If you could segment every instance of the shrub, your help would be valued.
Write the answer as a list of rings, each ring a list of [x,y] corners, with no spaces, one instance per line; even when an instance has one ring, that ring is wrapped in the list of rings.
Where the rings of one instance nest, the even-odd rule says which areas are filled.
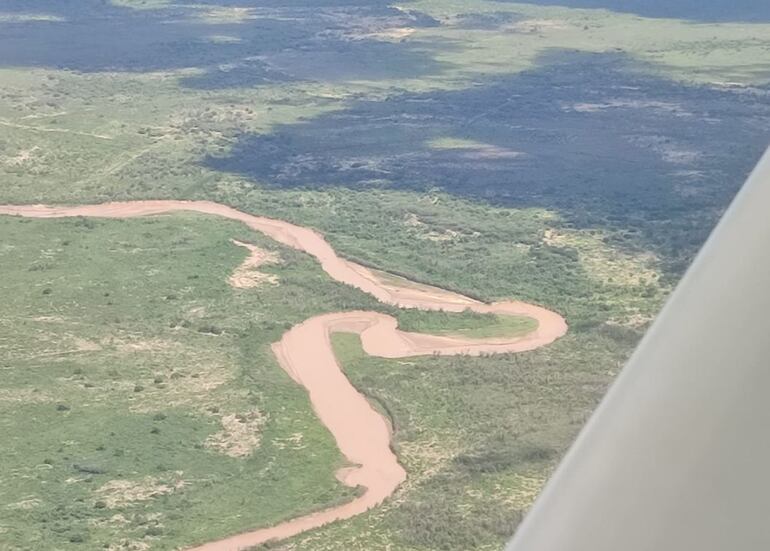
[[[83,533],[74,533],[69,536],[69,542],[72,543],[83,543],[87,540],[87,535]]]
[[[214,325],[210,324],[206,324],[198,328],[198,331],[201,333],[215,335],[220,335],[224,332],[222,329]]]
[[[106,469],[98,466],[92,465],[84,465],[74,464],[73,468],[78,472],[86,474],[95,474],[93,475],[101,474],[105,474],[107,473]]]

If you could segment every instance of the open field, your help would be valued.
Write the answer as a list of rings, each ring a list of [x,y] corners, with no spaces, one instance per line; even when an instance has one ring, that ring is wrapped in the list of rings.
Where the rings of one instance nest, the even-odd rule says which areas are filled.
[[[544,350],[490,357],[371,358],[354,335],[336,335],[333,341],[346,375],[395,426],[392,442],[408,479],[382,507],[274,546],[284,550],[457,551],[499,550],[770,139],[770,19],[759,9],[746,18],[745,1],[713,0],[688,21],[686,3],[626,1],[628,14],[607,11],[605,0],[563,0],[572,7],[477,0],[419,0],[394,4],[379,0],[202,1],[128,0],[30,0],[0,5],[0,204],[87,203],[144,199],[207,200],[317,229],[338,252],[397,286],[409,279],[487,301],[513,299],[538,304],[565,315],[570,333]],[[325,312],[363,310],[394,316],[403,330],[506,337],[529,328],[529,322],[502,322],[485,315],[406,312],[331,280],[312,259],[231,222],[187,213],[133,220],[22,220],[0,216],[0,437],[11,444],[0,450],[0,550],[172,549],[267,525],[349,500],[357,493],[333,477],[344,460],[328,432],[319,424],[302,389],[283,372],[269,349],[292,325]],[[242,263],[253,253],[230,240],[255,245],[273,260],[252,269]]]
[[[332,474],[343,462],[330,435],[317,422],[304,393],[276,364],[269,347],[288,326],[316,313],[346,305],[370,306],[365,296],[329,281],[313,262],[292,250],[281,248],[239,225],[193,214],[122,221],[83,219],[41,221],[1,217],[3,298],[0,316],[3,330],[0,345],[3,386],[0,395],[3,479],[1,535],[2,549],[101,549],[107,545],[119,550],[124,541],[166,550],[275,521],[351,497],[351,491],[339,485]],[[245,291],[231,289],[226,278],[245,256],[245,250],[228,242],[232,236],[278,251],[283,263],[261,269],[277,275],[279,283]],[[305,289],[325,289],[318,298]]]
[[[420,355],[471,355],[528,351],[549,344],[566,333],[567,327],[560,315],[522,303],[482,304],[438,288],[407,286],[400,289],[391,282],[383,284],[368,270],[336,256],[320,236],[311,231],[284,222],[250,216],[210,202],[139,202],[65,208],[0,206],[0,214],[44,219],[73,218],[83,227],[93,229],[95,216],[120,219],[178,211],[191,211],[238,220],[288,246],[312,255],[331,278],[363,291],[391,306],[436,310],[465,308],[477,314],[475,332],[488,332],[493,338],[481,339],[475,334],[447,337],[398,332],[396,319],[374,312],[352,311],[315,316],[294,326],[272,348],[285,372],[307,391],[315,413],[331,434],[348,464],[336,471],[338,480],[361,494],[348,502],[308,515],[297,515],[292,519],[263,529],[237,535],[197,547],[200,551],[235,549],[293,536],[335,521],[349,519],[383,503],[406,480],[406,473],[391,449],[391,428],[389,419],[376,412],[343,375],[329,341],[329,333],[353,331],[361,335],[365,349],[380,357],[408,357]],[[261,442],[263,427],[273,412],[252,408],[245,412],[225,414],[216,401],[207,411],[221,416],[222,431],[209,435],[195,449],[210,448],[235,458],[252,457]],[[93,508],[112,510],[185,490],[184,469],[176,469],[173,482],[134,471],[139,480],[113,479],[97,489]],[[280,254],[230,238],[230,244],[246,248],[251,254],[226,280],[237,289],[246,269],[256,270],[266,257],[277,263]],[[102,343],[75,336],[72,350],[52,355],[102,351]],[[88,475],[107,475],[105,465],[72,463],[75,472]],[[211,380],[197,381],[201,393],[218,389],[228,378],[222,375]],[[23,510],[42,506],[43,500],[33,495],[12,505]],[[214,337],[226,333],[223,327],[204,323],[197,331]],[[142,539],[162,536],[164,524],[155,522]],[[34,267],[45,272],[55,266],[51,251],[43,251],[48,263]],[[155,390],[167,390],[165,375],[154,375]],[[69,532],[69,543],[85,543],[87,535]],[[59,414],[70,413],[70,406],[60,401],[54,410]],[[167,413],[159,411],[152,416],[152,421],[167,421]],[[186,321],[170,323],[171,329],[190,328]],[[152,351],[159,341],[156,337],[151,344],[133,348]],[[146,542],[123,539],[127,546],[140,546]],[[175,369],[169,376],[170,381],[185,377]],[[136,382],[133,394],[145,393],[145,387]],[[184,397],[188,405],[200,408],[194,397]],[[98,386],[89,381],[82,386],[99,393]],[[278,285],[278,274],[262,282]],[[149,434],[160,435],[162,429],[155,424]],[[41,464],[52,468],[55,462],[47,457]],[[46,286],[41,295],[52,296],[53,288]],[[90,476],[80,480],[71,478],[64,483],[94,480]],[[482,323],[484,314],[490,315],[489,328]],[[164,300],[177,300],[176,293],[164,295]],[[63,322],[63,318],[42,317],[47,321]],[[430,324],[431,318],[425,310],[421,318]],[[189,352],[180,342],[177,352]],[[302,440],[302,433],[294,433],[293,440]],[[23,390],[15,401],[24,402]],[[83,370],[77,367],[74,375],[83,375]],[[60,244],[70,246],[69,238]],[[107,451],[101,444],[96,451]],[[504,338],[497,334],[504,328]],[[162,403],[165,408],[174,401]]]
[[[427,313],[420,311],[410,310],[399,314],[399,329],[411,332],[436,334],[457,335],[469,338],[509,338],[527,334],[537,328],[537,321],[531,318],[521,317],[502,316],[491,314],[478,314],[471,312],[457,314],[441,312],[437,313]]]

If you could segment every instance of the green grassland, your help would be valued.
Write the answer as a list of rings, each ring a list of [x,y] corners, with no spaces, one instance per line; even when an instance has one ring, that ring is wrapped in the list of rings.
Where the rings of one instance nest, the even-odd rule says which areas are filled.
[[[269,348],[288,327],[320,312],[358,308],[390,311],[362,293],[329,281],[314,261],[233,223],[199,215],[173,215],[129,220],[71,219],[42,221],[11,217],[0,217],[3,294],[1,311],[0,364],[4,376],[0,398],[3,478],[1,498],[7,513],[0,524],[5,549],[51,548],[118,549],[149,545],[154,549],[170,549],[261,526],[350,498],[354,491],[338,484],[332,473],[344,463],[329,434],[317,423],[304,392],[280,370]],[[473,336],[509,335],[531,330],[533,320],[493,316],[398,311],[400,326],[410,330],[449,330]],[[259,269],[277,276],[277,283],[246,290],[231,289],[226,279],[246,254],[230,238],[251,242],[280,253],[281,263]],[[391,392],[367,387],[365,380],[358,386],[391,409]],[[340,353],[346,366],[364,357],[354,343]],[[375,364],[394,374],[392,367],[381,361]],[[414,410],[427,408],[432,405],[414,403]]]
[[[431,334],[456,335],[471,338],[510,338],[524,335],[536,329],[538,324],[536,320],[523,316],[511,316],[487,314],[477,314],[470,311],[458,314],[443,312],[428,312],[416,310],[407,310],[399,313],[399,330]]]
[[[351,497],[353,491],[338,484],[332,473],[343,462],[329,434],[318,423],[303,391],[277,366],[269,347],[286,328],[316,313],[350,307],[370,308],[373,301],[349,288],[330,282],[309,257],[274,245],[237,224],[200,216],[174,216],[120,221],[81,219],[37,221],[4,217],[0,219],[3,295],[0,311],[0,367],[4,376],[0,397],[2,485],[1,549],[122,549],[120,542],[150,542],[153,549],[171,549],[269,523]],[[230,289],[226,278],[245,256],[245,250],[229,243],[231,236],[278,250],[283,263],[261,268],[276,275],[279,283],[248,290]]]
[[[394,445],[410,479],[382,508],[277,545],[278,549],[426,551],[499,549],[619,369],[767,142],[770,27],[765,23],[707,23],[487,0],[420,0],[391,7],[375,0],[268,3],[247,11],[228,5],[140,0],[66,2],[34,0],[25,9],[0,6],[0,203],[79,203],[152,198],[207,199],[319,229],[342,255],[374,267],[486,300],[521,299],[552,308],[566,315],[571,332],[552,346],[518,355],[388,360],[365,357],[355,336],[336,336],[335,345],[348,375],[395,423]],[[0,217],[0,439],[0,549],[172,549],[274,522],[346,499],[355,492],[333,479],[342,458],[312,412],[305,395],[278,367],[268,347],[290,326],[320,312],[362,308],[394,314],[402,329],[482,336],[527,330],[525,320],[399,311],[328,279],[313,261],[232,223],[191,214],[118,221],[77,219],[46,221]],[[283,263],[260,268],[278,277],[278,283],[244,291],[230,288],[226,278],[247,253],[229,242],[232,237],[278,251]]]

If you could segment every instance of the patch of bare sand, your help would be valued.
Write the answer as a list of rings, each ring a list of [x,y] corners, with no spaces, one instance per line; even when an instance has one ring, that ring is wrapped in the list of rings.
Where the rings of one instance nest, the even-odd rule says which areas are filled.
[[[253,409],[244,413],[223,415],[220,420],[222,426],[222,430],[208,437],[204,444],[207,448],[215,450],[235,458],[249,457],[259,446],[261,441],[261,431],[268,418],[258,410]]]
[[[446,137],[427,141],[427,145],[433,149],[455,151],[463,158],[469,160],[508,160],[526,157],[526,153],[496,145],[477,141],[458,138]]]
[[[655,267],[658,261],[657,257],[651,253],[632,254],[612,247],[605,243],[604,235],[596,232],[578,231],[563,229],[549,229],[544,232],[543,242],[554,247],[569,247],[578,251],[580,264],[591,277],[606,284],[611,284],[627,286],[654,284],[659,280],[659,274]]]
[[[278,278],[273,274],[268,274],[258,271],[258,267],[269,264],[275,264],[280,262],[280,257],[277,252],[268,251],[257,246],[232,239],[231,242],[237,245],[248,249],[250,253],[240,266],[237,267],[228,280],[229,284],[234,287],[243,289],[250,288],[254,288],[264,284],[278,284]]]
[[[572,26],[570,23],[564,20],[552,19],[527,19],[529,20],[520,21],[504,25],[501,29],[503,30],[526,33],[537,33],[552,30],[569,30]]]
[[[439,242],[447,242],[454,241],[462,237],[461,233],[448,228],[441,231],[437,231],[429,228],[426,224],[422,222],[416,214],[412,213],[408,213],[405,218],[404,225],[415,230],[414,234],[418,239]]]
[[[170,494],[183,489],[187,483],[180,477],[180,472],[176,478],[168,481],[162,481],[156,477],[149,476],[139,480],[130,480],[118,479],[107,482],[95,491],[97,500],[104,503],[109,509],[128,506],[153,499],[160,496]]]
[[[665,136],[653,135],[641,135],[628,138],[629,142],[652,151],[657,154],[663,161],[677,165],[691,165],[703,157],[699,151],[693,150]]]
[[[14,13],[0,12],[0,22],[11,23],[43,22],[66,22],[67,19],[58,15],[45,13]]]
[[[31,319],[34,321],[48,323],[61,323],[66,321],[64,317],[58,316],[38,316]]]
[[[291,434],[289,437],[283,438],[277,438],[272,440],[272,444],[279,449],[283,449],[300,450],[306,448],[306,444],[304,442],[304,435],[300,432]]]
[[[492,160],[515,159],[525,157],[525,153],[502,147],[489,144],[480,144],[475,147],[469,148],[461,155],[470,160]]]
[[[132,521],[124,515],[120,513],[117,513],[107,518],[99,518],[91,519],[89,522],[90,526],[101,527],[107,526],[112,527],[123,527],[129,525]]]
[[[656,111],[664,115],[672,115],[678,117],[691,117],[695,115],[692,112],[685,110],[681,104],[670,102],[653,101],[633,99],[618,98],[599,103],[581,102],[583,103],[571,103],[561,102],[561,108],[565,111],[571,111],[583,113],[595,113],[610,109],[644,109]]]
[[[42,504],[42,500],[41,500],[35,496],[29,496],[17,502],[6,505],[10,509],[23,510],[30,510],[38,507]]]
[[[394,27],[390,28],[386,28],[371,32],[350,33],[347,37],[353,40],[370,40],[393,41],[399,41],[409,37],[415,33],[416,29],[412,27]]]
[[[197,15],[197,18],[209,24],[239,24],[259,17],[254,8],[232,6],[222,6],[224,7],[208,8]]]
[[[101,345],[95,342],[86,339],[80,338],[75,338],[73,341],[77,351],[82,352],[100,351],[102,349]]]
[[[137,340],[112,340],[112,344],[115,345],[117,350],[121,352],[149,352],[178,351],[183,348],[182,343],[176,341],[154,338],[155,339]]]
[[[0,388],[0,402],[23,404],[49,403],[54,401],[53,397],[43,392],[37,391],[33,389],[22,388],[16,389]]]
[[[15,155],[11,157],[4,159],[4,165],[11,167],[18,167],[23,165],[32,159],[34,153],[40,149],[39,146],[35,146],[29,149],[21,150]]]
[[[149,543],[141,541],[124,538],[118,541],[111,543],[107,549],[107,551],[147,551],[152,547]]]
[[[611,325],[615,325],[635,329],[644,329],[651,323],[654,318],[654,315],[650,313],[645,314],[638,312],[634,312],[627,315],[628,316],[611,318],[608,322]]]

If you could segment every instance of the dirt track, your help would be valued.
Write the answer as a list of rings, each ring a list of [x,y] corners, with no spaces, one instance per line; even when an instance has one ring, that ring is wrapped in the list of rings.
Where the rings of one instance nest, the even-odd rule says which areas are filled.
[[[241,534],[194,548],[189,551],[234,551],[275,539],[283,539],[334,521],[352,517],[380,504],[404,481],[406,474],[390,447],[391,434],[389,424],[348,381],[334,357],[329,335],[334,332],[354,332],[360,334],[364,349],[368,354],[390,358],[435,354],[445,355],[514,352],[531,350],[550,343],[566,333],[568,325],[560,315],[540,307],[520,302],[502,302],[485,304],[453,292],[425,285],[390,278],[386,281],[364,266],[340,258],[322,236],[313,230],[278,220],[249,215],[226,206],[210,202],[162,201],[136,201],[68,207],[35,206],[0,206],[0,214],[42,218],[85,216],[108,218],[125,218],[179,211],[194,211],[237,220],[283,244],[314,256],[332,278],[367,292],[382,302],[402,307],[459,312],[468,309],[476,312],[528,316],[538,321],[538,328],[527,335],[511,339],[474,339],[399,332],[395,318],[380,313],[361,311],[326,314],[314,317],[293,327],[272,348],[282,368],[299,384],[307,390],[315,412],[334,437],[340,450],[352,466],[337,473],[338,478],[347,485],[365,487],[361,496],[345,504],[284,522],[272,527]]]

